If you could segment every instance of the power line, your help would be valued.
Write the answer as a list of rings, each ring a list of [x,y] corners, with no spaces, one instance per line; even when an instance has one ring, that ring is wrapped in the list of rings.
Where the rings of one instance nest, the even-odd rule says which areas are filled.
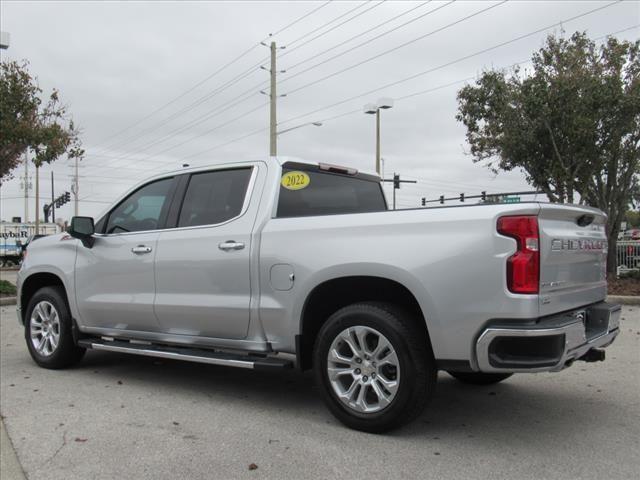
[[[206,94],[180,110],[172,114],[168,117],[146,129],[142,131],[125,138],[124,142],[112,146],[103,151],[115,150],[121,148],[127,144],[137,140],[156,130],[161,126],[165,125],[174,119],[179,117],[211,99],[219,93],[234,85],[239,81],[245,78],[255,71],[262,64],[270,57],[264,57],[260,61],[238,75],[228,81],[213,91]],[[269,82],[261,82],[250,89],[233,98],[235,99],[245,94],[265,86]],[[331,2],[327,2],[299,19],[300,20],[325,6]],[[319,27],[320,29],[345,15],[343,14],[335,19]],[[197,118],[202,119],[211,118],[211,115],[206,114]],[[361,13],[364,13],[379,5],[377,4]],[[354,8],[348,11],[348,13],[356,9]],[[165,139],[161,139],[158,143],[162,142]],[[305,38],[306,34],[299,38]],[[194,125],[194,119],[190,123]],[[341,25],[348,22],[344,21]],[[282,28],[279,32],[284,31]],[[361,5],[355,8],[360,8]],[[313,32],[319,29],[314,29]],[[147,149],[143,148],[140,151]],[[156,142],[151,143],[156,144]]]
[[[124,142],[110,147],[105,151],[121,148],[132,141],[136,141],[159,128],[209,100],[213,97],[227,88],[235,85],[239,81],[245,78],[255,71],[263,63],[270,58],[266,57],[260,60],[257,64],[253,65],[215,90],[199,98],[187,106],[171,115],[167,118],[140,132],[127,137]],[[303,46],[361,15],[378,6],[387,0],[382,1],[345,21],[339,24],[296,47],[291,50],[294,51]],[[363,6],[369,2],[365,2],[349,10],[345,13],[294,40],[289,44],[294,43],[319,30]],[[235,98],[265,86],[269,82],[261,82]],[[331,2],[326,2],[325,4],[315,9],[299,19],[305,18],[329,3]],[[206,115],[200,117],[211,118]],[[286,51],[282,56],[287,55]]]
[[[417,42],[465,21],[495,8],[507,2],[509,0],[503,0],[499,3],[495,4],[469,15],[406,42],[337,71],[296,88],[286,93],[291,94],[321,82],[350,70]],[[414,19],[379,35],[373,38],[322,61],[303,70],[287,78],[289,80],[318,67],[350,52],[410,23],[416,20]],[[440,6],[421,16],[422,17],[453,4],[455,0],[452,0],[447,3]]]
[[[306,14],[293,21],[274,33],[270,33],[269,37],[276,36],[306,18],[328,5],[333,1],[329,0],[328,1],[317,7]]]
[[[462,83],[473,80],[478,77],[474,75],[450,82],[434,87],[429,88],[410,93],[400,97],[396,97],[394,101],[399,101],[430,93]],[[267,129],[263,128],[250,133],[215,146],[188,157],[184,157],[182,160],[190,158],[216,149],[229,144],[236,142],[264,131]],[[360,108],[323,118],[317,121],[325,123],[333,120],[361,112]],[[598,40],[634,29],[639,28],[640,25],[634,25],[593,39]],[[506,68],[510,68],[532,61],[529,59],[511,64]],[[137,169],[133,167],[124,166],[120,168],[137,170],[143,172],[149,171],[153,169]],[[162,162],[161,165],[174,165],[178,162]],[[313,112],[314,114],[318,111],[330,108],[336,105],[336,104],[320,109]],[[297,118],[310,115],[309,113],[296,117]],[[345,100],[337,103],[338,104],[345,103]],[[290,119],[282,123],[294,120]],[[418,177],[412,177],[422,180]]]
[[[264,59],[225,83],[221,86],[208,93],[159,122],[147,128],[141,132],[135,133],[130,136],[125,138],[121,143],[118,143],[102,151],[113,151],[122,148],[126,145],[142,138],[155,131],[160,127],[166,124],[205,103],[228,88],[234,86],[240,81],[247,77],[252,73],[257,72],[257,68],[264,60]],[[235,97],[231,101],[264,86],[266,82],[262,81],[254,86]]]
[[[421,95],[434,92],[461,83],[475,79],[478,76],[470,76],[452,82],[411,93],[400,97],[396,97],[395,100],[399,101]],[[212,147],[184,158],[182,160],[190,158],[216,149],[221,147],[267,130],[266,127],[253,132]],[[327,122],[339,118],[361,112],[360,108],[321,119],[318,121]],[[331,105],[293,118],[280,123],[286,123],[318,111],[324,110],[343,103],[366,94],[363,94]],[[627,31],[640,27],[640,25],[635,25],[596,38],[595,40],[599,40],[603,38]],[[508,68],[516,66],[531,61],[527,60],[511,64]],[[566,23],[566,22],[588,14],[593,12],[586,12],[586,13],[560,23]],[[175,165],[176,162],[163,162],[160,164],[171,164]],[[141,171],[148,171],[154,168],[148,169],[135,169]],[[559,24],[555,24],[544,29],[550,28]],[[540,33],[539,29],[534,33]],[[121,168],[133,168],[125,166]]]
[[[170,139],[183,132],[212,118],[214,118],[220,115],[226,111],[248,100],[258,94],[253,88],[250,90],[244,91],[244,92],[223,104],[213,111],[202,115],[188,122],[183,126],[160,138],[150,141],[136,149],[128,152],[119,159],[126,159],[137,153],[145,151]]]
[[[294,78],[338,58],[385,36],[393,32],[442,9],[453,4],[455,0],[450,1],[393,28],[377,35],[346,50],[332,56],[293,75],[289,76],[287,80]],[[433,31],[396,48],[397,49],[426,37],[438,31]],[[287,68],[292,69],[310,60],[306,59]],[[361,35],[359,34],[341,43],[343,44],[347,43]],[[337,47],[335,46],[320,53],[319,56]],[[391,21],[392,19],[377,25],[374,29]],[[488,8],[494,8],[498,4]],[[449,25],[442,28],[446,28],[453,25]],[[380,56],[387,54],[383,52]],[[317,55],[310,58],[311,59],[317,57]],[[503,3],[508,0],[503,0]]]
[[[129,131],[162,110],[171,105],[214,77],[218,74],[250,53],[259,46],[259,42],[249,48],[219,69],[194,85],[176,97],[162,105],[140,119],[108,137],[100,143],[104,143],[109,140]],[[103,147],[109,149],[111,148]]]
[[[531,32],[500,43],[454,60],[404,78],[381,86],[321,108],[284,120],[281,124],[288,123],[298,119],[348,102],[371,94],[390,87],[415,79],[433,72],[461,62],[488,52],[519,41],[545,31],[549,29],[572,21],[596,12],[620,2],[622,0],[618,0],[583,13]]]
[[[181,128],[178,132],[174,132],[173,134],[168,137],[164,137],[164,138],[157,141],[146,144],[145,145],[145,146],[135,151],[128,154],[126,155],[131,155],[131,154],[146,150],[146,149],[163,142],[168,138],[169,138],[182,131],[183,131],[191,126],[202,122],[198,121],[195,121],[202,119],[202,121],[206,120],[206,119],[210,118],[220,112],[217,112],[213,114],[206,114],[202,116],[195,120],[193,120],[186,126]],[[416,20],[434,12],[446,6],[451,4],[455,0],[452,0],[452,1],[442,6],[436,8],[406,23],[396,27],[393,29],[380,35],[379,35],[373,39],[363,43],[349,50],[350,51],[378,38],[389,33],[398,29]],[[353,20],[357,15],[337,25],[332,28],[331,30],[336,28],[340,26],[349,21]],[[379,3],[368,9],[363,12],[361,12],[358,15],[365,13],[375,7],[380,5],[383,2],[379,2]],[[297,74],[294,76],[298,76],[303,73],[321,64],[317,65],[309,68],[304,71]],[[329,22],[329,24],[338,19],[345,16],[346,14],[344,14],[340,16],[335,18],[332,22]],[[259,88],[259,87],[264,85],[263,81],[260,84],[255,87],[254,88]],[[249,91],[241,93],[240,95],[241,95],[249,92],[254,89],[253,88],[249,90]],[[347,14],[351,12],[355,10],[356,9],[352,9],[347,12]],[[407,13],[406,11],[405,13],[404,13],[393,18],[396,18]],[[319,29],[317,28],[311,32],[317,31]],[[339,56],[347,52],[342,52],[342,53],[338,55]],[[309,43],[312,39],[304,43]],[[302,37],[298,37],[300,38],[304,38],[304,36]],[[424,5],[425,4],[421,4],[420,6]],[[325,32],[323,33],[329,33],[327,32],[329,31]],[[331,58],[336,58],[337,56],[334,57]],[[323,62],[321,63],[327,63],[325,62],[327,61]],[[322,26],[319,28],[323,28]],[[235,97],[233,98],[237,98],[239,97]],[[165,122],[162,123],[166,123],[166,120]],[[503,0],[506,1],[508,0]],[[429,2],[424,2],[427,3]],[[489,7],[492,8],[494,7]],[[316,38],[318,37],[313,37]]]
[[[185,144],[203,136],[209,134],[242,118],[246,117],[252,113],[266,106],[268,102],[264,103],[264,102],[259,105],[230,120],[214,127],[184,141],[170,147],[155,153],[160,154],[174,149]]]
[[[375,30],[380,27],[387,24],[420,8],[430,3],[433,0],[428,0],[411,8],[406,11],[378,24],[343,41],[331,47],[305,59],[287,67],[290,70],[296,67],[314,59],[331,51]],[[286,53],[292,53],[290,51]],[[421,18],[421,16],[416,18]]]
[[[133,128],[177,101],[193,91],[250,53],[261,44],[257,42],[229,62],[188,89],[140,119],[106,138],[100,143],[104,143],[109,140]],[[279,34],[328,5],[333,0],[330,0],[315,8],[281,28],[269,36]]]
[[[338,24],[295,47],[286,51],[281,57],[283,57],[312,42],[349,22],[378,7],[383,4],[387,0],[381,0],[381,1],[348,19]],[[305,37],[329,25],[339,19],[371,2],[372,0],[367,1],[351,9],[342,15],[323,25],[292,41],[287,44],[288,47]]]
[[[234,85],[240,80],[244,78],[254,71],[256,67],[263,63],[265,58],[257,64],[230,80],[215,91],[208,94],[200,98],[191,104],[158,123],[142,131],[127,138],[123,143],[113,146],[107,150],[112,150],[117,148],[121,148],[132,141],[136,141],[169,122],[207,101],[230,86]],[[149,142],[133,152],[127,152],[127,156],[144,150],[163,142],[190,127],[217,115],[222,112],[218,111],[211,114],[202,115],[196,119],[190,121],[187,126],[181,127],[178,132],[174,132],[168,136],[156,141]],[[322,33],[293,49],[294,50],[307,44],[325,34],[382,4],[384,0],[365,10]],[[292,42],[293,43],[330,24],[350,13],[363,6],[365,4],[361,4],[354,8],[300,37]],[[266,82],[262,82],[236,97],[233,100],[264,86]]]
[[[257,134],[265,131],[269,130],[269,127],[264,127],[259,129],[226,142],[219,144],[215,146],[185,157],[181,157],[180,161],[183,161],[211,151],[236,142]]]

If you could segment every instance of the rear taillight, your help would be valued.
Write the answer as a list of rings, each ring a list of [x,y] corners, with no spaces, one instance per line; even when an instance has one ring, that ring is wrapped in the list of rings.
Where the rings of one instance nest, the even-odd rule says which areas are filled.
[[[507,286],[510,292],[521,294],[537,294],[539,290],[540,261],[538,221],[536,216],[506,216],[498,219],[497,229],[500,234],[513,238],[517,241],[517,251],[507,261]]]

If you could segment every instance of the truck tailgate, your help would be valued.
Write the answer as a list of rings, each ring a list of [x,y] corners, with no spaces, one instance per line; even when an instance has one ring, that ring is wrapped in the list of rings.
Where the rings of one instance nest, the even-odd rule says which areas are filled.
[[[604,300],[606,296],[606,273],[607,239],[605,229],[606,216],[599,210],[587,207],[567,205],[542,204],[539,216],[540,246],[540,315],[543,316],[580,307]]]

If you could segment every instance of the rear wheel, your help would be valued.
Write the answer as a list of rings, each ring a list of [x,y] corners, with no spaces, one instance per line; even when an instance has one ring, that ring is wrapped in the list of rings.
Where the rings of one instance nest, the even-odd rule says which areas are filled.
[[[323,399],[332,413],[343,423],[351,428],[375,433],[387,431],[405,424],[418,416],[434,392],[437,371],[426,333],[415,326],[408,314],[389,304],[361,303],[345,307],[331,315],[318,334],[314,349],[314,369],[317,384],[321,387]]]
[[[64,291],[59,287],[44,287],[37,291],[28,304],[25,317],[25,339],[32,358],[41,367],[53,369],[59,369],[67,367],[79,362],[85,353],[85,349],[75,345],[72,333],[72,319],[64,297]]]
[[[512,373],[493,373],[471,372],[446,372],[463,383],[478,385],[488,385],[500,382],[512,376]]]

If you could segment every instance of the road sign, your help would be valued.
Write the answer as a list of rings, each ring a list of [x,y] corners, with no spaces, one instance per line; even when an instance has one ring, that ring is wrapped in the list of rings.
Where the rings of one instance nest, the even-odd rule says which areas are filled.
[[[503,197],[503,202],[506,203],[519,203],[521,200],[521,198],[517,196],[507,196]]]

